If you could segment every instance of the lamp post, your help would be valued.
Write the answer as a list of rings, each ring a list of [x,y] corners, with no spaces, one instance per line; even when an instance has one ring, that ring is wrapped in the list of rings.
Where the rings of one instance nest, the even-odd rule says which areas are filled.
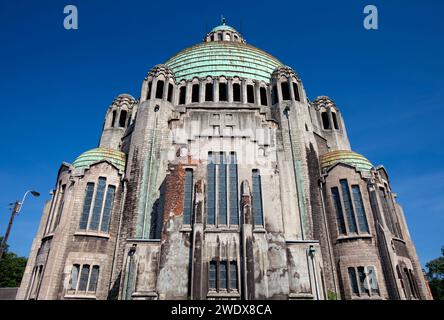
[[[27,190],[29,191],[26,191],[22,199],[22,201],[16,201],[13,208],[9,222],[5,235],[0,245],[0,260],[1,260],[5,249],[7,244],[7,242],[12,225],[15,215],[19,213],[22,207],[27,195],[30,193],[34,196],[36,197],[40,196],[40,193],[36,191],[32,190]]]

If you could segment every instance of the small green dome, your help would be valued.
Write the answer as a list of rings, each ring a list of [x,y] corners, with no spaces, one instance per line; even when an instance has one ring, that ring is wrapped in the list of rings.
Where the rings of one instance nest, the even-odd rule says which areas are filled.
[[[327,169],[338,163],[344,163],[354,167],[359,171],[369,172],[373,166],[370,161],[363,156],[355,152],[347,150],[336,150],[322,155],[320,163],[322,170]]]
[[[183,50],[171,58],[165,63],[174,73],[178,81],[183,79],[189,80],[194,77],[217,76],[221,76],[232,77],[236,76],[268,82],[273,71],[279,66],[283,65],[280,61],[271,55],[253,46],[243,43],[231,41],[212,41],[210,42],[204,42]],[[223,25],[215,28],[223,27],[227,28]]]
[[[106,148],[102,148],[98,148],[92,149],[83,153],[74,161],[73,166],[77,169],[84,169],[89,167],[93,164],[100,161],[105,160],[109,161],[116,166],[119,170],[123,172],[125,170],[125,166],[126,154],[120,151]]]
[[[237,32],[238,34],[238,31],[232,27],[225,24],[221,24],[223,25],[220,25],[212,29],[210,32],[215,32],[224,30],[228,30],[233,32]]]

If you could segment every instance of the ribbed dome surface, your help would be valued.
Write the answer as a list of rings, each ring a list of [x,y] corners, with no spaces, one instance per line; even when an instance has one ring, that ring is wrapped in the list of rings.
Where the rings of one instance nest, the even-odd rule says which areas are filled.
[[[321,156],[321,168],[326,170],[337,163],[344,163],[352,166],[358,169],[356,170],[369,172],[373,166],[370,161],[363,156],[355,152],[347,150],[339,150],[335,151],[329,152]]]
[[[271,74],[275,68],[282,65],[281,62],[269,54],[253,46],[242,43],[230,41],[216,41],[212,42],[205,42],[183,50],[171,58],[165,63],[175,74],[177,80],[189,80],[194,77],[217,76],[224,76],[231,77],[236,76],[269,82]]]
[[[104,148],[97,148],[89,150],[83,153],[74,161],[73,166],[78,169],[82,169],[87,168],[91,165],[99,161],[107,160],[113,164],[121,171],[125,171],[125,162],[126,156],[123,152],[116,150]]]

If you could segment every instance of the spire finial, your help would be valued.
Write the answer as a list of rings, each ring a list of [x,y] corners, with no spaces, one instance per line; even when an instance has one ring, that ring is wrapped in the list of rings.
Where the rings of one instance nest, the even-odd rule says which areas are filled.
[[[226,25],[226,18],[222,16],[224,15],[221,15],[221,16],[221,21],[222,25]]]

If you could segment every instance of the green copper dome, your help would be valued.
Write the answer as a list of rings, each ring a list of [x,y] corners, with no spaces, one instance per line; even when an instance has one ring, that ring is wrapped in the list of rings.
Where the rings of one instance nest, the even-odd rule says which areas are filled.
[[[83,153],[74,161],[73,166],[78,169],[84,169],[89,167],[93,164],[103,160],[107,160],[113,164],[121,171],[125,171],[125,164],[126,156],[123,152],[116,150],[104,148],[97,148],[89,150]]]
[[[225,24],[221,24],[223,25],[220,25],[212,29],[210,32],[215,32],[224,30],[228,30],[233,32],[237,32],[237,30],[232,27]]]
[[[204,42],[183,50],[171,58],[165,63],[174,73],[178,81],[183,79],[189,80],[194,77],[219,76],[233,77],[235,76],[269,82],[271,74],[275,68],[282,65],[281,62],[269,54],[253,46],[244,43],[232,41],[213,41],[209,42]],[[228,26],[223,25],[215,28],[223,27],[227,28]]]
[[[344,163],[354,167],[359,171],[369,172],[373,166],[370,161],[363,156],[355,152],[347,150],[338,150],[329,152],[321,156],[321,169],[327,169],[331,167],[337,163]]]

